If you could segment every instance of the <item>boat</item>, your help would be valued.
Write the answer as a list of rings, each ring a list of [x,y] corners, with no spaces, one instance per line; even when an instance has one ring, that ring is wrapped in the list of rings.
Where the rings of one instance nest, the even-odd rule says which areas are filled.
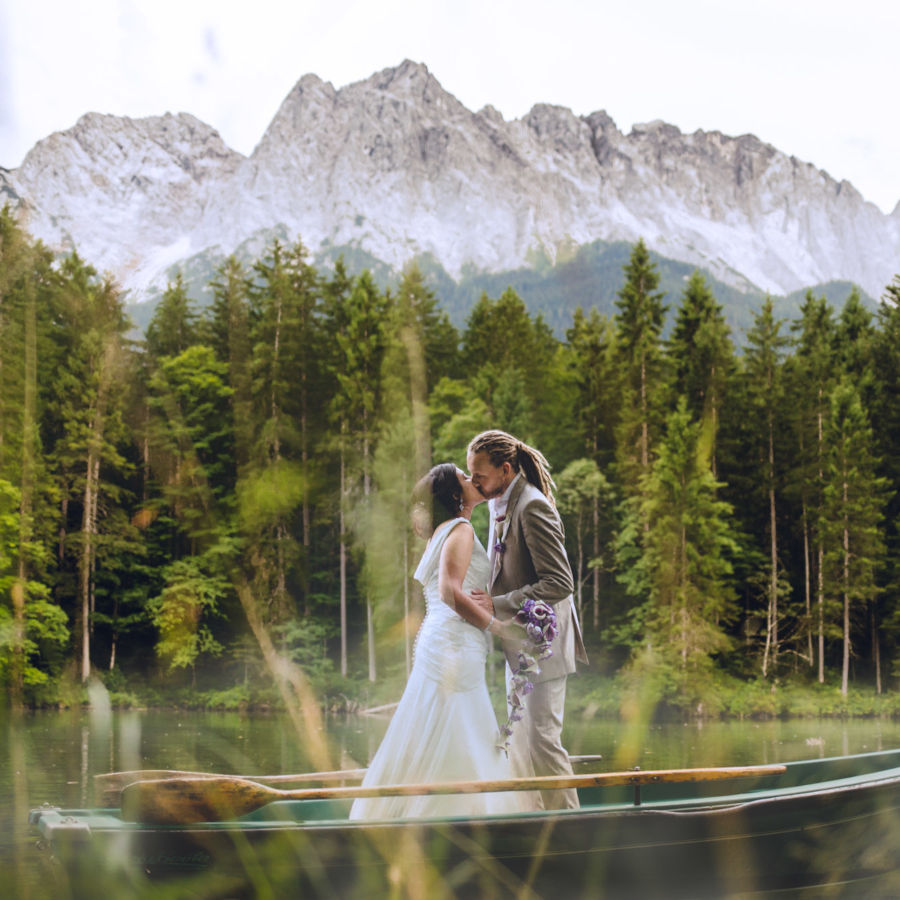
[[[692,898],[776,895],[860,897],[900,897],[900,749],[734,770],[672,770],[677,774],[635,771],[579,776],[580,809],[488,817],[348,822],[351,787],[321,789],[323,793],[288,792],[306,799],[274,799],[239,817],[216,822],[129,821],[120,808],[62,809],[46,806],[30,811],[30,823],[57,878],[66,879],[60,896],[100,896],[123,878],[133,896],[165,883],[170,896],[436,897],[607,898]]]

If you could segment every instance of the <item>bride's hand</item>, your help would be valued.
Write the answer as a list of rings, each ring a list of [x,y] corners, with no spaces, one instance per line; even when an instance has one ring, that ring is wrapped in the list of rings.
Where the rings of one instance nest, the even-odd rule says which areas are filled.
[[[486,611],[492,614],[494,613],[494,608],[491,595],[481,590],[477,589],[470,591],[470,595],[475,602]]]

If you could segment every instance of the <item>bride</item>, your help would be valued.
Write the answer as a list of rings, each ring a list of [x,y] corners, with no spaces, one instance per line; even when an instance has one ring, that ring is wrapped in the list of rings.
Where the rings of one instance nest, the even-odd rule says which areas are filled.
[[[414,576],[423,586],[427,612],[416,639],[413,668],[400,703],[364,778],[363,786],[510,778],[507,756],[497,748],[498,727],[485,682],[485,662],[489,645],[488,630],[500,634],[501,624],[467,593],[485,587],[489,577],[489,560],[469,521],[474,507],[485,499],[465,474],[450,463],[435,466],[413,489],[414,516],[425,513],[425,533],[431,536]],[[349,818],[353,819],[500,814],[523,810],[525,801],[516,791],[435,796],[389,797],[354,800]]]

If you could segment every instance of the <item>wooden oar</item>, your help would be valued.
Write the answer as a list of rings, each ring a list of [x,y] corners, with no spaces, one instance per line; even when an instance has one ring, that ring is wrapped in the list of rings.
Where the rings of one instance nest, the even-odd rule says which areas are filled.
[[[759,766],[604,773],[421,784],[402,784],[366,787],[358,786],[281,790],[243,779],[229,778],[184,778],[144,781],[129,784],[122,792],[122,816],[124,820],[152,824],[170,824],[225,820],[240,817],[276,800],[339,799],[490,792],[513,790],[545,790],[622,785],[638,786],[666,782],[703,782],[784,773],[784,765]]]
[[[359,781],[365,776],[366,768],[295,774],[269,775],[232,775],[175,770],[136,770],[97,774],[94,778],[94,789],[95,803],[104,808],[116,808],[120,806],[122,790],[128,785],[140,781],[170,779],[174,778],[189,779],[225,778],[246,780],[264,784],[300,784],[310,782],[334,782]]]
[[[267,775],[236,775],[178,770],[164,770],[158,769],[122,771],[94,775],[94,793],[95,801],[101,808],[116,808],[120,807],[122,790],[128,785],[140,781],[180,778],[234,778],[265,784],[301,784],[311,782],[323,782],[332,783],[362,780],[367,770],[363,768],[295,774]],[[600,754],[570,756],[570,763],[575,764],[584,764],[598,761],[603,758]]]

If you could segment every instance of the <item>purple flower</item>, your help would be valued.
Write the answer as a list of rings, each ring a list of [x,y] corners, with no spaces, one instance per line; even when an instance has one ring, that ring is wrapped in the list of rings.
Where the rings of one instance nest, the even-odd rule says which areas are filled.
[[[505,551],[505,545],[501,541],[497,541],[493,548],[495,553],[499,554],[503,554]]]
[[[544,601],[526,598],[515,615],[515,620],[525,629],[525,635],[517,654],[517,667],[510,680],[510,690],[507,698],[509,709],[508,721],[501,729],[502,740],[496,746],[508,751],[514,723],[523,719],[525,699],[534,689],[533,678],[541,672],[538,662],[552,656],[551,643],[559,633],[555,609]],[[494,550],[502,552],[503,544],[499,541]]]

